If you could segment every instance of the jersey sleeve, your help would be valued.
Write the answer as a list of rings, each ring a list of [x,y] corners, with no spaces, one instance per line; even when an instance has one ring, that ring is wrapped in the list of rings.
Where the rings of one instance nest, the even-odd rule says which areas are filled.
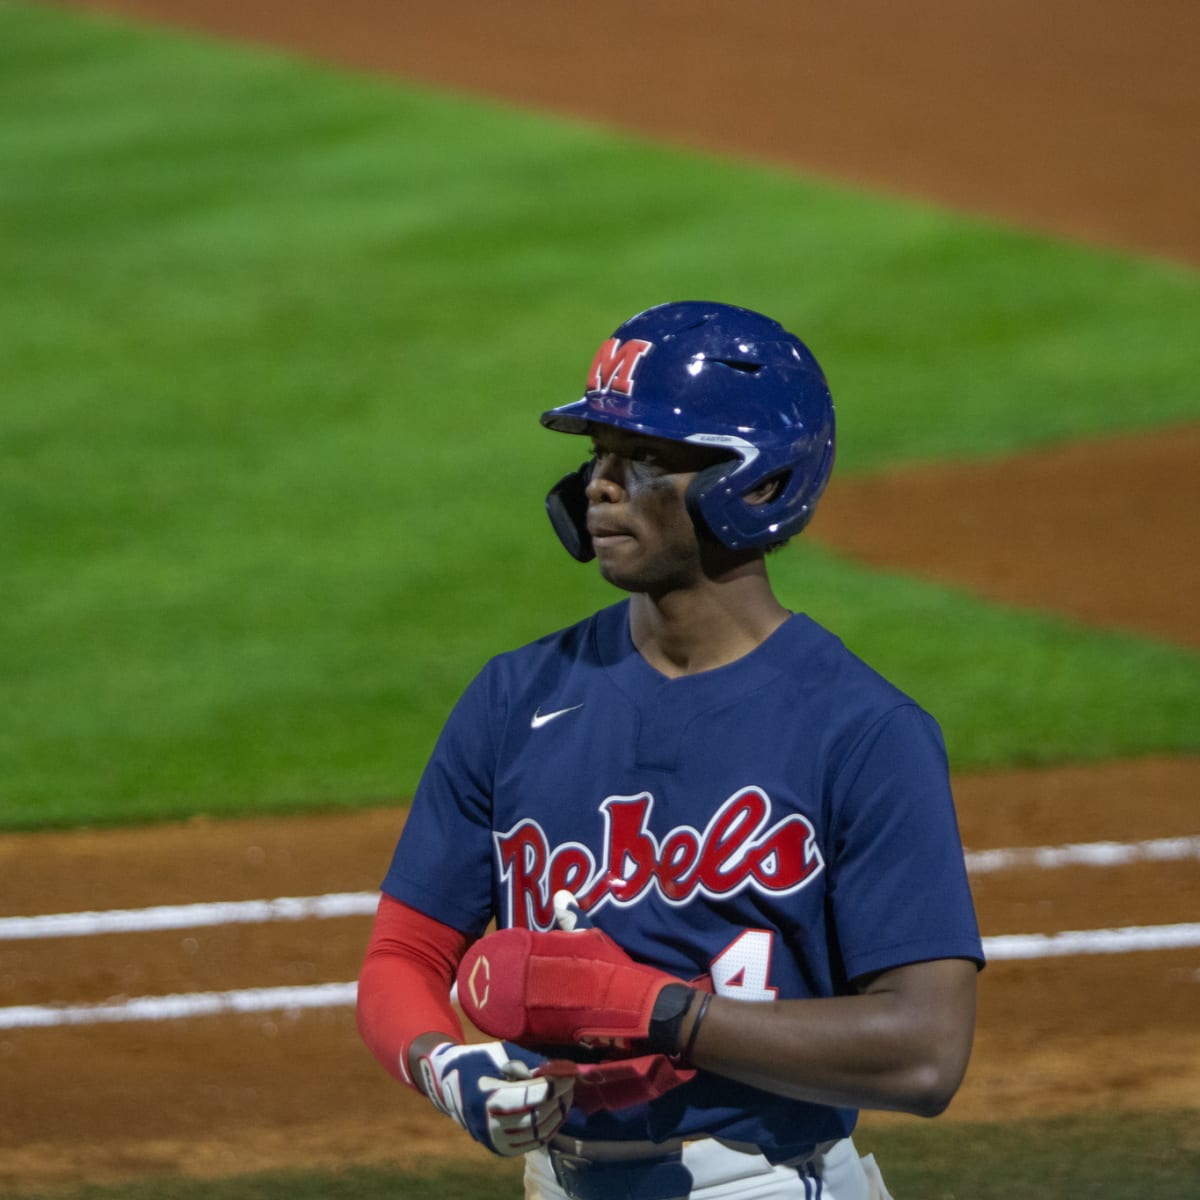
[[[385,894],[473,938],[483,932],[493,911],[491,811],[496,757],[494,727],[504,716],[493,669],[486,668],[465,691],[448,718],[422,776],[382,888]]]
[[[958,957],[984,962],[950,786],[948,765],[940,729],[930,716],[913,703],[893,709],[874,723],[852,749],[833,783],[833,859],[830,869],[830,899],[846,976],[850,980],[913,962]]]

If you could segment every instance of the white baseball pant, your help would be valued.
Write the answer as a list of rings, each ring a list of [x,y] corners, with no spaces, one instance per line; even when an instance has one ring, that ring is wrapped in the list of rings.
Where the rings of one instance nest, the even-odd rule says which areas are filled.
[[[794,1165],[772,1165],[760,1154],[733,1149],[711,1138],[678,1144],[678,1158],[686,1173],[680,1174],[674,1162],[639,1184],[634,1178],[611,1179],[605,1172],[616,1166],[636,1170],[639,1159],[647,1160],[673,1148],[639,1144],[628,1149],[642,1151],[627,1158],[617,1158],[622,1148],[613,1143],[591,1145],[560,1137],[553,1140],[550,1150],[537,1150],[526,1155],[525,1200],[607,1200],[614,1194],[634,1200],[892,1200],[871,1154],[860,1158],[850,1137],[825,1145],[812,1157]],[[594,1176],[588,1173],[589,1162],[595,1162],[598,1169]]]

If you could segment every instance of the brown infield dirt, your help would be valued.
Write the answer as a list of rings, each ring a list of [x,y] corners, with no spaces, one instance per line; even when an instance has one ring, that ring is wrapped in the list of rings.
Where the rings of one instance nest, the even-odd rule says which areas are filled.
[[[613,0],[603,5],[465,0],[452,6],[357,0],[104,0],[81,5],[292,49],[334,62],[601,121],[699,147],[762,159],[1108,246],[1200,264],[1200,157],[1191,152],[1200,117],[1200,16],[1193,2],[962,0],[725,3]],[[219,1174],[278,1167],[386,1163],[410,1166],[441,1156],[500,1165],[380,1070],[359,1042],[350,1009],[0,1033],[0,1188],[154,1173]],[[1200,648],[1195,520],[1200,507],[1200,427],[1054,446],[997,463],[945,464],[835,482],[811,534],[864,562],[951,582],[994,599]],[[1006,1120],[1036,1114],[1200,1106],[1200,952],[1188,950],[992,963],[981,977],[977,1044],[966,1082],[943,1121]],[[353,814],[0,837],[0,916],[371,890],[383,875],[402,818],[399,808]],[[364,917],[151,934],[0,943],[0,1005],[103,1001],[114,997],[350,981],[356,976],[369,922]],[[955,777],[964,842],[971,849],[1197,835],[1200,756]],[[1200,902],[1196,861],[1110,868],[1016,869],[975,878],[976,899],[985,936],[1195,921]],[[912,1118],[866,1114],[863,1141],[874,1123]]]

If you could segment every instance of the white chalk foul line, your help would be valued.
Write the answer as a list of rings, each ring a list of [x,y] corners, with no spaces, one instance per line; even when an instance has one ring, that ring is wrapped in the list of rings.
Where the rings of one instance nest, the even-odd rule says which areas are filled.
[[[357,984],[351,982],[299,987],[284,987],[143,997],[92,1005],[37,1005],[0,1008],[0,1030],[125,1022],[174,1020],[194,1017],[350,1006],[356,1002]],[[984,953],[990,961],[1033,959],[1200,947],[1200,923],[993,937],[983,939]]]
[[[191,1017],[350,1006],[355,1003],[358,984],[351,982],[299,987],[281,987],[219,992],[137,997],[94,1005],[35,1005],[0,1008],[0,1030],[7,1029],[145,1021],[175,1020]]]
[[[1200,947],[1200,922],[1173,925],[1128,927],[1103,930],[1069,931],[1047,934],[1003,935],[983,938],[985,955],[990,961],[1017,960],[1102,954],[1121,954],[1139,951],[1184,949]]]
[[[122,910],[52,914],[0,918],[0,941],[183,929],[234,924],[333,918],[374,914],[379,901],[379,892],[363,893],[335,893],[312,897],[284,897],[270,900],[200,903]]]
[[[374,914],[380,896],[376,891],[250,901],[197,903],[123,910],[50,914],[0,918],[0,941],[172,930],[226,925],[323,919]],[[1200,836],[1157,839],[1130,843],[1106,842],[968,852],[965,857],[969,873],[977,875],[1022,868],[1055,869],[1070,866],[1114,867],[1139,862],[1168,862],[1200,857]]]
[[[371,915],[380,898],[375,891],[254,901],[202,903],[131,909],[0,918],[0,941],[81,936]],[[199,1016],[324,1008],[353,1005],[357,984],[349,983],[138,997],[101,1004],[14,1006],[0,1009],[0,1029],[182,1019]],[[983,939],[985,954],[992,962],[1200,947],[1200,923],[1041,934],[997,936]],[[1105,842],[967,852],[965,861],[972,875],[1024,868],[1055,869],[1070,866],[1114,867],[1139,862],[1168,862],[1200,857],[1200,837],[1179,837],[1127,843]]]
[[[1200,835],[1129,842],[1108,841],[1039,847],[1000,849],[967,852],[965,856],[968,870],[971,874],[983,874],[1022,868],[1056,869],[1071,866],[1114,867],[1144,862],[1161,863],[1200,858]]]

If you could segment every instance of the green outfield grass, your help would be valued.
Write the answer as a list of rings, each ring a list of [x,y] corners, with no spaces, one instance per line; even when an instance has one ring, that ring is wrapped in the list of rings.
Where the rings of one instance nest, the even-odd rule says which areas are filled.
[[[1194,1195],[1195,1180],[1200,1177],[1200,1139],[1195,1112],[1168,1112],[1157,1114],[1100,1115],[1015,1122],[1001,1126],[908,1123],[880,1128],[855,1137],[861,1151],[875,1153],[891,1191],[901,1200],[1010,1200],[1014,1196],[1059,1200],[1096,1196],[1111,1200],[1175,1200]],[[501,1159],[489,1166],[400,1171],[355,1168],[334,1174],[265,1174],[204,1181],[165,1178],[113,1187],[92,1186],[54,1193],[55,1200],[268,1200],[504,1200],[512,1200],[519,1187],[519,1163]],[[37,1192],[5,1193],[6,1200],[36,1200]]]
[[[1198,418],[1200,285],[1194,272],[1026,236],[917,205],[888,202],[776,171],[675,151],[597,129],[326,70],[293,59],[6,1],[0,4],[0,333],[5,351],[0,423],[0,507],[5,555],[0,623],[0,829],[368,803],[408,795],[449,705],[487,656],[579,618],[613,594],[561,552],[540,509],[547,484],[582,457],[582,446],[538,429],[538,411],[576,396],[596,342],[632,311],[665,299],[702,296],[763,308],[805,334],[828,369],[838,406],[842,473],[931,459],[993,456],[1064,438]],[[785,600],[816,615],[942,718],[956,767],[1197,749],[1200,657],[1137,638],[1099,633],[839,561],[799,541],[774,566]]]

